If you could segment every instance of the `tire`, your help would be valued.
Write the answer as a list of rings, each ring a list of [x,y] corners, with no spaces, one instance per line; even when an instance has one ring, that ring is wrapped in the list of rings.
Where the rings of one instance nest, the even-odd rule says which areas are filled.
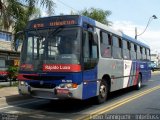
[[[138,81],[136,86],[135,87],[136,90],[140,90],[142,86],[142,81],[140,73],[138,76]]]
[[[108,85],[103,79],[100,84],[99,90],[99,94],[96,98],[96,103],[100,104],[105,102],[108,96],[109,90],[108,89]]]

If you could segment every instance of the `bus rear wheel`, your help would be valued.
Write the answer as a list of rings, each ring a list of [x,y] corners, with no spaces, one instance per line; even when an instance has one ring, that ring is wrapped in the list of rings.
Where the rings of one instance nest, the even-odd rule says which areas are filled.
[[[103,80],[102,80],[99,87],[99,94],[96,98],[96,102],[99,104],[105,102],[107,98],[108,94],[108,84]]]
[[[136,90],[140,90],[142,86],[142,82],[141,75],[139,73],[137,85],[135,86]]]

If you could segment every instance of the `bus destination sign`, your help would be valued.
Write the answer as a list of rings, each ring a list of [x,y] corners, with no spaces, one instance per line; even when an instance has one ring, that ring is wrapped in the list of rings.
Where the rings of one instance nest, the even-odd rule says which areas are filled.
[[[31,24],[26,28],[40,28],[49,27],[53,27],[67,25],[77,25],[78,23],[78,17],[70,18],[62,18],[58,19],[53,17],[54,18],[45,18],[39,21],[40,20],[31,21]]]

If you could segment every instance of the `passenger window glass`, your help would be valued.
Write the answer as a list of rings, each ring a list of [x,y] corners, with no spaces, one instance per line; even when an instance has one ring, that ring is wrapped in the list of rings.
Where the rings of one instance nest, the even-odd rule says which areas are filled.
[[[111,57],[111,38],[110,34],[104,32],[100,32],[100,35],[101,39],[100,37],[101,41],[101,56],[105,58],[110,57]]]
[[[128,41],[124,40],[123,41],[123,58],[126,59],[130,59],[130,43]]]
[[[141,52],[142,53],[140,46],[137,45],[137,58],[139,61],[142,57],[142,56]]]
[[[115,36],[112,37],[113,45],[112,50],[113,58],[120,59],[122,58],[122,50],[121,46],[122,48],[122,43],[121,39]]]
[[[131,46],[130,50],[131,49],[130,51],[131,59],[134,60],[136,59],[136,52],[135,45],[132,43],[130,44]]]
[[[98,46],[96,41],[95,43],[95,37],[94,39],[93,34],[92,32],[84,31],[83,34],[83,48],[84,64],[84,68],[85,70],[92,69],[97,65],[98,59]]]

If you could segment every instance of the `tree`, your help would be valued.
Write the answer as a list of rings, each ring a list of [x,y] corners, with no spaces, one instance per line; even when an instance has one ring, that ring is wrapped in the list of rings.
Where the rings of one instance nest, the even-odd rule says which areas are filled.
[[[110,26],[112,23],[112,22],[107,20],[107,18],[110,14],[111,16],[111,11],[107,10],[98,9],[94,8],[89,8],[91,9],[85,9],[79,12],[79,14],[89,17],[98,21],[102,23]]]
[[[18,72],[18,66],[9,66],[7,70],[8,74],[9,75],[7,75],[10,81],[8,82],[10,82],[10,86],[12,86],[12,81],[16,81]]]
[[[1,27],[3,24],[4,29],[8,29],[11,25],[13,23],[17,21],[17,19],[21,18],[23,15],[23,17],[25,16],[29,21],[30,16],[35,12],[35,8],[39,5],[47,8],[48,10],[48,14],[50,15],[54,13],[54,7],[55,3],[51,0],[0,0],[0,13]]]
[[[15,34],[19,31],[23,30],[25,27],[28,21],[32,16],[33,19],[33,16],[36,12],[37,14],[37,5],[42,6],[48,9],[48,14],[50,15],[54,13],[54,7],[55,3],[51,0],[0,0],[0,28],[3,29],[1,28],[8,30],[12,25]],[[15,42],[16,37],[16,35],[14,40]]]

